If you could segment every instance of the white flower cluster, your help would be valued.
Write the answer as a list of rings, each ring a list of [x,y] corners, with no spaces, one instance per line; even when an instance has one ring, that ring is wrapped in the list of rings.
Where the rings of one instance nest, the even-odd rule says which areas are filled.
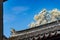
[[[54,9],[50,11],[48,11],[45,9],[44,9],[40,12],[38,13],[40,14],[35,15],[34,18],[35,22],[33,22],[30,24],[29,25],[30,28],[38,26],[44,24],[51,22],[58,20],[60,20],[60,11],[58,9]]]

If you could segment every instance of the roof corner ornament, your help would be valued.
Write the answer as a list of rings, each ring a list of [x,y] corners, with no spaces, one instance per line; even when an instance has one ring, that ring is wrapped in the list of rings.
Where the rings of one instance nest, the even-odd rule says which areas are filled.
[[[15,29],[11,28],[11,33],[14,34],[15,34],[16,30],[15,32]]]

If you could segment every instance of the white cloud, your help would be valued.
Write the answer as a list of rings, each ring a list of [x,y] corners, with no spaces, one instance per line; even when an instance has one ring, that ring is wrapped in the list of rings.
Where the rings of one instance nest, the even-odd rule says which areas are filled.
[[[17,6],[12,8],[12,12],[17,14],[20,13],[24,12],[30,9],[29,7],[21,6]]]

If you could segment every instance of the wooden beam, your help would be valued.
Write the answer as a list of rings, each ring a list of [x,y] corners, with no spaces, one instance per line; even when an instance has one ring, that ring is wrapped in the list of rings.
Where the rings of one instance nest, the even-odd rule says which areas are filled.
[[[3,0],[3,2],[4,2],[8,0]]]
[[[3,10],[2,6],[3,8],[2,1],[2,0],[0,2],[0,40],[2,40],[3,35],[2,37],[3,32],[2,34],[3,30],[2,32],[3,28],[3,13],[2,15],[3,11]]]

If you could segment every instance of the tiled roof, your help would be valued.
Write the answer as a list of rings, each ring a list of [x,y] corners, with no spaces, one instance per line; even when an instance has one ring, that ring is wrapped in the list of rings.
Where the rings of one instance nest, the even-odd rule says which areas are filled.
[[[16,33],[22,32],[34,29],[39,28],[43,28],[44,26],[56,23],[58,21],[56,21],[46,24],[38,26],[31,28],[19,31],[16,31]],[[59,21],[60,23],[60,20],[58,20]]]

